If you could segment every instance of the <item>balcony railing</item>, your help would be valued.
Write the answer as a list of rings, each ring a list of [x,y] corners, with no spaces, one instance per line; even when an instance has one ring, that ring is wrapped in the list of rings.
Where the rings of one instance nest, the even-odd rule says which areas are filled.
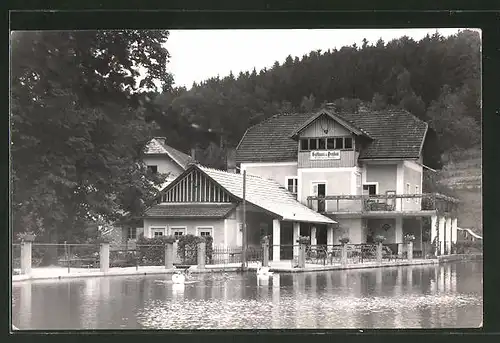
[[[307,203],[308,207],[322,213],[343,213],[376,212],[404,212],[425,211],[452,212],[456,210],[459,200],[439,193],[425,193],[423,194],[398,194],[376,195],[335,195],[320,197],[322,196],[311,196],[307,197]]]

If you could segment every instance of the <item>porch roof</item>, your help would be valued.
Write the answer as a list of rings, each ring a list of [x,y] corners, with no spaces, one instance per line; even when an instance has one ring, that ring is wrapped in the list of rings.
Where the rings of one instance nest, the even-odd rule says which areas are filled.
[[[337,222],[329,218],[320,214],[297,201],[291,193],[275,181],[266,179],[253,175],[247,174],[246,181],[246,201],[278,216],[283,220],[316,223],[334,224]],[[192,167],[199,169],[237,198],[243,199],[243,175],[209,168],[197,165]]]

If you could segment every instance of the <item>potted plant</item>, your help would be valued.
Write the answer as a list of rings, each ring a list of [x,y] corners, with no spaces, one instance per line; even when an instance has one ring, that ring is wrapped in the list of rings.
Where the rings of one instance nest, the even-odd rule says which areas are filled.
[[[269,244],[269,236],[266,235],[266,236],[261,237],[261,241],[260,239],[261,244]]]
[[[404,241],[407,243],[413,242],[415,240],[415,236],[412,234],[406,234],[404,237]]]
[[[384,242],[387,239],[382,235],[378,235],[374,237],[374,241],[376,244],[380,244]]]
[[[306,244],[306,245],[310,243],[310,237],[306,236],[301,236],[297,239],[297,243],[302,244]]]
[[[348,244],[350,241],[349,237],[343,237],[339,239],[339,242],[343,245]]]
[[[18,234],[18,238],[22,241],[28,242],[32,242],[35,240],[36,236],[34,233],[30,231],[31,232],[25,232]]]

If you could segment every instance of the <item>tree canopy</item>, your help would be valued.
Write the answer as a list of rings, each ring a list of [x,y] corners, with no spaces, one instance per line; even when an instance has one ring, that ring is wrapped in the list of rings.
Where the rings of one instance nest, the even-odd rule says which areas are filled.
[[[50,233],[64,233],[79,232],[86,221],[99,219],[105,221],[115,220],[128,214],[139,214],[148,200],[156,194],[155,186],[162,182],[162,177],[148,174],[142,164],[141,153],[155,126],[146,123],[145,116],[149,106],[148,90],[156,93],[156,84],[162,84],[164,90],[169,91],[172,79],[165,69],[169,54],[163,46],[169,36],[167,31],[141,31],[14,32],[11,36],[11,130],[13,226],[15,231],[32,231]]]
[[[478,32],[465,30],[446,38],[437,33],[425,37],[418,42],[406,36],[386,43],[381,40],[371,44],[365,39],[361,47],[354,45],[326,51],[312,51],[300,58],[288,56],[282,64],[277,61],[268,70],[240,72],[237,76],[215,77],[194,85],[191,89],[174,89],[159,95],[157,99],[160,108],[155,118],[161,127],[163,136],[173,137],[170,143],[181,149],[187,150],[192,147],[193,136],[200,146],[206,147],[221,140],[227,145],[235,147],[248,127],[280,112],[300,112],[314,110],[328,102],[336,103],[338,110],[359,112],[360,108],[379,110],[390,108],[403,108],[425,121],[437,132],[439,141],[445,152],[474,146],[479,140],[481,117],[480,90],[480,38]],[[179,137],[173,132],[172,127],[190,130],[194,123],[201,131]],[[211,135],[200,134],[211,130]]]

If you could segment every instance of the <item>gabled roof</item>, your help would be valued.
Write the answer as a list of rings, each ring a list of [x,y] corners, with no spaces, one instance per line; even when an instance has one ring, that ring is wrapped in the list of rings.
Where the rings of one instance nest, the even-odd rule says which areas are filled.
[[[187,169],[190,164],[196,161],[190,156],[166,144],[164,137],[154,137],[147,145],[145,151],[145,155],[167,155],[183,169]]]
[[[301,132],[317,119],[322,116],[325,115],[329,117],[333,120],[339,123],[347,129],[356,134],[362,136],[371,137],[361,128],[359,128],[340,117],[331,111],[324,109],[318,112],[307,120],[297,129],[292,133],[291,138],[297,138]]]
[[[221,204],[205,203],[195,204],[173,203],[167,204],[160,204],[152,207],[145,212],[146,217],[176,218],[224,218],[235,208],[235,204]]]
[[[345,113],[332,113],[328,110],[323,110],[317,113],[293,114],[284,114],[276,115],[248,129],[237,148],[236,159],[238,163],[253,162],[266,162],[297,161],[298,146],[296,141],[292,137],[320,115],[327,112],[330,117],[339,119],[353,131],[357,129],[362,132],[364,136],[371,137],[360,154],[359,159],[384,159],[388,158],[409,159],[415,159],[420,157],[422,147],[427,131],[428,125],[411,114],[405,111],[392,111],[366,112],[353,114]]]
[[[322,223],[336,223],[335,221],[312,210],[302,204],[295,199],[293,195],[276,182],[272,180],[268,180],[257,176],[247,174],[246,181],[246,192],[245,197],[248,202],[267,211],[275,214],[283,220]],[[209,168],[200,166],[192,166],[198,168],[238,199],[243,199],[243,175]]]

